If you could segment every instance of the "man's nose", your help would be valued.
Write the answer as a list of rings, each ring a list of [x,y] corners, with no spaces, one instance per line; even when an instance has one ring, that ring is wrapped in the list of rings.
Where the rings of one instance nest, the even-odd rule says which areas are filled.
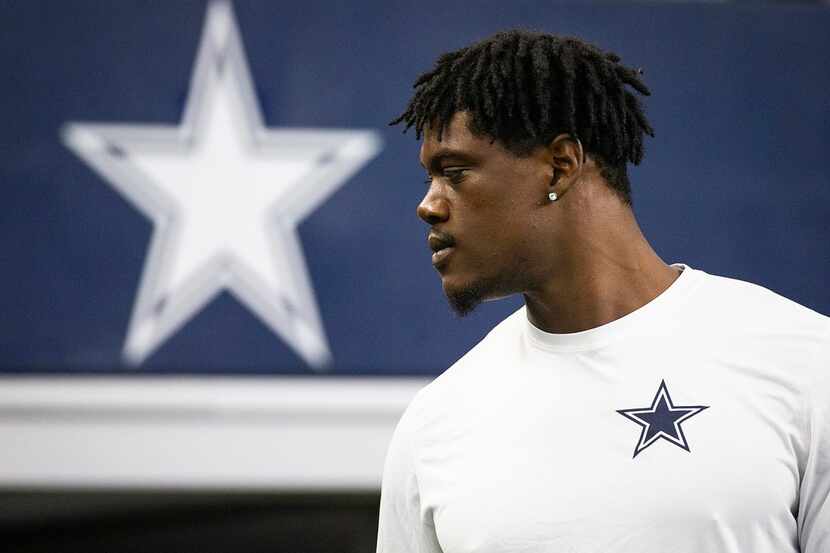
[[[440,194],[437,186],[432,185],[416,209],[418,217],[428,224],[433,225],[447,220],[449,216],[449,207],[445,198]]]

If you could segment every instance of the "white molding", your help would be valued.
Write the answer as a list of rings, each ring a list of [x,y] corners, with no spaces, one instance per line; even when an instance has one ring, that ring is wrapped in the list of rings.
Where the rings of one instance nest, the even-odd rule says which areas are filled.
[[[296,491],[379,490],[385,453],[395,425],[414,394],[432,379],[355,377],[151,377],[131,376],[119,377],[0,377],[0,488],[120,488],[259,489]]]

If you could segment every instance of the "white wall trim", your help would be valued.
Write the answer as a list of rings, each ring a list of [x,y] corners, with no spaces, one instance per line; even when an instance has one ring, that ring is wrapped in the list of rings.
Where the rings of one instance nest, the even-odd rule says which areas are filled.
[[[394,426],[415,393],[432,379],[385,377],[149,377],[132,375],[121,377],[0,377],[0,488],[168,488],[306,490],[379,490],[384,458]]]

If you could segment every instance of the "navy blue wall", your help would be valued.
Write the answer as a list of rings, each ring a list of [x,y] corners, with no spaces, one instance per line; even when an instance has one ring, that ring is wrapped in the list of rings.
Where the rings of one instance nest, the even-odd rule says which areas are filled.
[[[385,125],[408,100],[412,80],[440,54],[512,25],[579,36],[620,54],[626,64],[642,67],[653,94],[646,105],[657,136],[648,142],[645,163],[631,172],[636,212],[645,233],[664,260],[756,282],[822,313],[830,313],[830,181],[826,170],[830,139],[830,70],[830,8],[705,5],[629,6],[620,5],[560,6],[539,2],[425,0],[417,3],[375,0],[360,2],[242,2],[234,6],[267,127],[377,128],[385,148],[299,226],[314,290],[335,361],[327,374],[438,374],[519,304],[516,299],[486,304],[470,318],[458,321],[447,308],[425,244],[426,228],[414,215],[424,188],[415,139]],[[0,185],[4,198],[0,224],[0,370],[7,372],[224,373],[313,374],[309,367],[229,294],[220,295],[136,369],[122,364],[121,353],[153,225],[59,141],[59,128],[68,121],[178,124],[181,118],[205,12],[204,2],[122,2],[24,2],[0,4],[0,63],[4,76],[0,94]]]

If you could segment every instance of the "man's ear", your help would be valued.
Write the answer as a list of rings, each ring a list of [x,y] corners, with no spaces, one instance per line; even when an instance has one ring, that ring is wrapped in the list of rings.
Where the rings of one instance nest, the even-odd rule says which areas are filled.
[[[555,192],[560,198],[577,181],[582,172],[585,159],[584,151],[580,141],[572,135],[563,133],[555,137],[546,148],[546,156],[553,170],[553,177],[549,186],[549,192]]]

